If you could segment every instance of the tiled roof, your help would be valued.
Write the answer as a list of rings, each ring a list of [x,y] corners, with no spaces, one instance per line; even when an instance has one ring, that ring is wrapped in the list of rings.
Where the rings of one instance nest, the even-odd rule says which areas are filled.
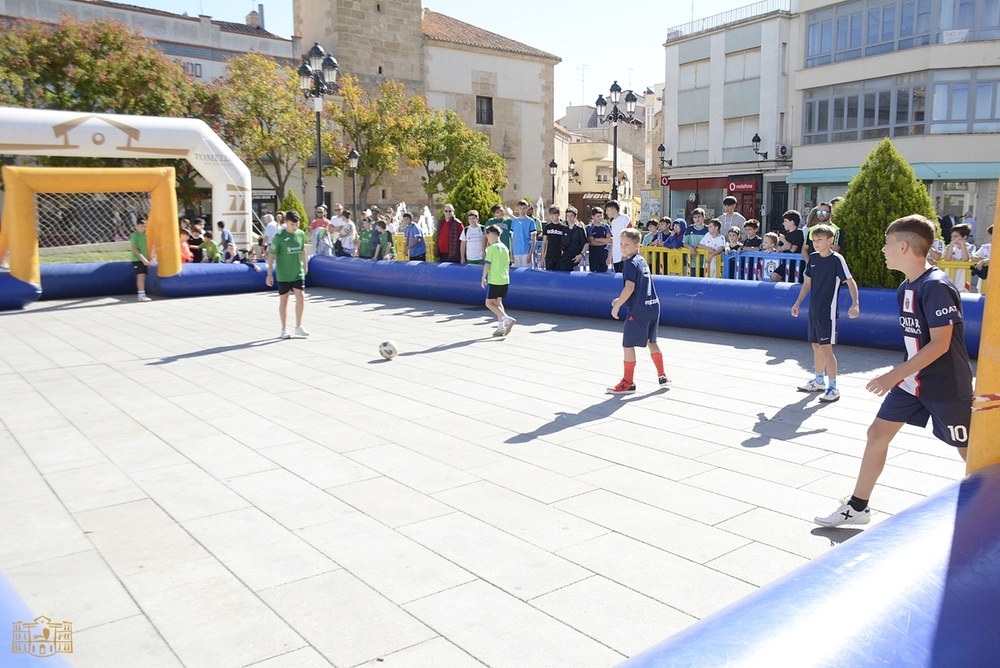
[[[516,41],[425,8],[422,15],[422,33],[428,39],[512,53],[561,62],[559,57]]]
[[[259,36],[276,38],[277,36],[267,31],[259,26],[253,26],[242,23],[229,22],[213,20],[213,23],[219,26],[222,30]]]
[[[75,0],[94,5],[101,5],[113,8],[163,16],[173,18],[181,18],[193,20],[198,20],[198,17],[192,17],[171,12],[108,0]],[[238,23],[212,20],[212,23],[219,26],[221,30],[248,34],[266,38],[284,39],[267,31],[262,28]]]

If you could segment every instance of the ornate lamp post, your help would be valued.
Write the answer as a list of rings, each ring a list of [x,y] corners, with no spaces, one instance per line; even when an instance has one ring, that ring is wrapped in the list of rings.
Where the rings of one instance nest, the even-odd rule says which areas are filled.
[[[625,96],[625,114],[619,108],[619,103],[621,99],[622,90],[615,80],[610,89],[611,112],[607,110],[608,104],[603,95],[599,96],[596,102],[598,119],[599,123],[611,123],[613,127],[613,166],[611,199],[618,200],[617,148],[618,139],[618,122],[624,122],[630,124],[636,122],[634,114],[638,99],[630,89]]]
[[[554,159],[549,163],[550,174],[551,176],[551,203],[554,204],[555,202],[556,180],[556,176],[558,171],[558,165]]]
[[[348,156],[349,161],[352,172],[352,214],[356,220],[358,219],[356,186],[356,177],[358,164],[360,156],[356,149],[352,148]]]
[[[768,158],[768,152],[763,152],[759,151],[760,145],[762,140],[756,132],[752,139],[752,147],[754,152],[760,159],[767,160]]]
[[[323,158],[321,142],[321,114],[323,109],[324,95],[332,93],[335,89],[337,75],[339,66],[336,60],[332,55],[328,55],[317,42],[303,58],[303,62],[298,71],[300,86],[305,98],[314,100],[316,123],[317,161],[317,207],[325,205],[323,174]]]

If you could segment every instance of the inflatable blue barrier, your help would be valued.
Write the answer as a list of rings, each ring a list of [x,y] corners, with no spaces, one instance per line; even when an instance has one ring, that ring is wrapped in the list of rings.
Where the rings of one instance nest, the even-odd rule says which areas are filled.
[[[55,649],[54,644],[45,641],[44,634],[33,642],[29,639],[26,644],[21,638],[23,633],[27,633],[30,639],[33,635],[30,629],[39,629],[39,627],[26,627],[30,630],[14,631],[15,625],[31,624],[39,615],[34,614],[20,598],[11,585],[0,574],[0,622],[5,628],[0,638],[10,638],[12,642],[0,644],[0,657],[4,657],[0,663],[5,668],[72,668],[63,653],[52,653]],[[60,624],[67,620],[52,618],[51,621]],[[50,632],[50,638],[56,637]],[[35,652],[37,656],[33,656],[30,652]]]
[[[149,294],[173,298],[245,293],[271,290],[266,284],[266,264],[262,263],[249,264],[237,263],[183,263],[180,274],[167,278],[159,278],[153,271],[146,278],[146,289]]]
[[[645,668],[742,666],[847,667],[991,667],[1000,664],[1000,477],[1000,464],[980,471],[854,537],[789,574],[619,665],[623,668]],[[833,534],[844,529],[818,529]]]
[[[41,287],[17,279],[6,272],[0,272],[0,311],[21,309],[39,299],[41,292]]]
[[[44,264],[40,265],[42,300],[67,299],[108,296],[113,295],[136,294],[136,282],[134,270],[130,262],[103,262],[97,263],[63,264]]]
[[[652,278],[660,301],[662,325],[804,340],[808,337],[807,300],[798,319],[789,314],[801,287],[797,284],[660,276]],[[401,297],[466,304],[482,304],[486,291],[480,287],[481,266],[411,262],[374,261],[323,256],[310,259],[309,283],[318,286]],[[503,302],[513,310],[527,310],[611,319],[610,302],[621,292],[622,276],[584,272],[551,272],[512,268],[510,292]],[[897,350],[903,349],[895,290],[860,288],[861,316],[853,321],[846,316],[851,299],[846,288],[841,293],[837,343]],[[962,294],[966,343],[971,356],[978,356],[984,299],[982,295]]]

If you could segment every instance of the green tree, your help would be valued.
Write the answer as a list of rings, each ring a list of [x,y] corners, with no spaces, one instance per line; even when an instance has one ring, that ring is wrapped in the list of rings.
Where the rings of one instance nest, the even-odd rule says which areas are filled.
[[[279,199],[283,199],[289,178],[315,151],[314,114],[300,93],[297,72],[289,67],[279,65],[274,59],[254,53],[249,53],[228,60],[226,75],[213,85],[213,92],[217,100],[217,114],[212,123],[254,173],[265,178],[275,190]]]
[[[478,167],[473,166],[460,178],[455,188],[448,195],[448,202],[455,206],[456,216],[464,220],[469,210],[475,210],[479,212],[481,220],[486,221],[490,216],[490,209],[495,204],[500,203],[500,197],[492,188],[490,183]]]
[[[357,171],[359,182],[358,203],[361,210],[367,206],[367,195],[370,190],[383,184],[385,177],[397,173],[399,160],[411,153],[415,130],[421,116],[422,98],[406,96],[403,83],[393,80],[386,80],[379,85],[377,94],[373,94],[361,86],[355,77],[346,74],[338,82],[339,94],[343,99],[343,105],[327,105],[325,112],[328,119],[341,131],[342,141],[325,145],[324,150],[339,167],[348,168],[347,156],[350,146],[356,148],[360,156]]]
[[[295,211],[298,215],[300,220],[299,227],[304,230],[308,230],[310,222],[308,215],[304,206],[293,190],[289,190],[281,202],[278,209],[281,211]]]
[[[463,176],[473,168],[477,168],[492,191],[498,192],[507,186],[506,165],[504,159],[489,149],[489,139],[483,134],[467,127],[460,115],[451,110],[428,110],[422,99],[412,143],[408,147],[409,164],[423,168],[422,184],[430,203],[435,194],[454,190]]]
[[[887,137],[870,153],[851,182],[842,202],[838,204],[833,213],[833,222],[842,229],[845,238],[843,254],[857,283],[864,287],[896,288],[902,279],[902,275],[887,268],[881,250],[885,242],[884,233],[889,224],[900,217],[918,213],[936,221],[933,203],[925,185],[917,179],[914,170],[895,148]]]

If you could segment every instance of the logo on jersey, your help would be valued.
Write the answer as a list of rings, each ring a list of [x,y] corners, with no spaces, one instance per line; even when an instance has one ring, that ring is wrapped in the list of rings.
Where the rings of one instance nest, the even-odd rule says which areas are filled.
[[[957,306],[953,305],[946,308],[936,310],[935,315],[939,317],[958,312]]]
[[[914,290],[904,290],[903,301],[903,313],[914,313],[913,301],[914,301]]]
[[[905,335],[920,337],[921,335],[921,329],[919,321],[917,318],[901,316],[899,320],[900,324],[903,329]]]

